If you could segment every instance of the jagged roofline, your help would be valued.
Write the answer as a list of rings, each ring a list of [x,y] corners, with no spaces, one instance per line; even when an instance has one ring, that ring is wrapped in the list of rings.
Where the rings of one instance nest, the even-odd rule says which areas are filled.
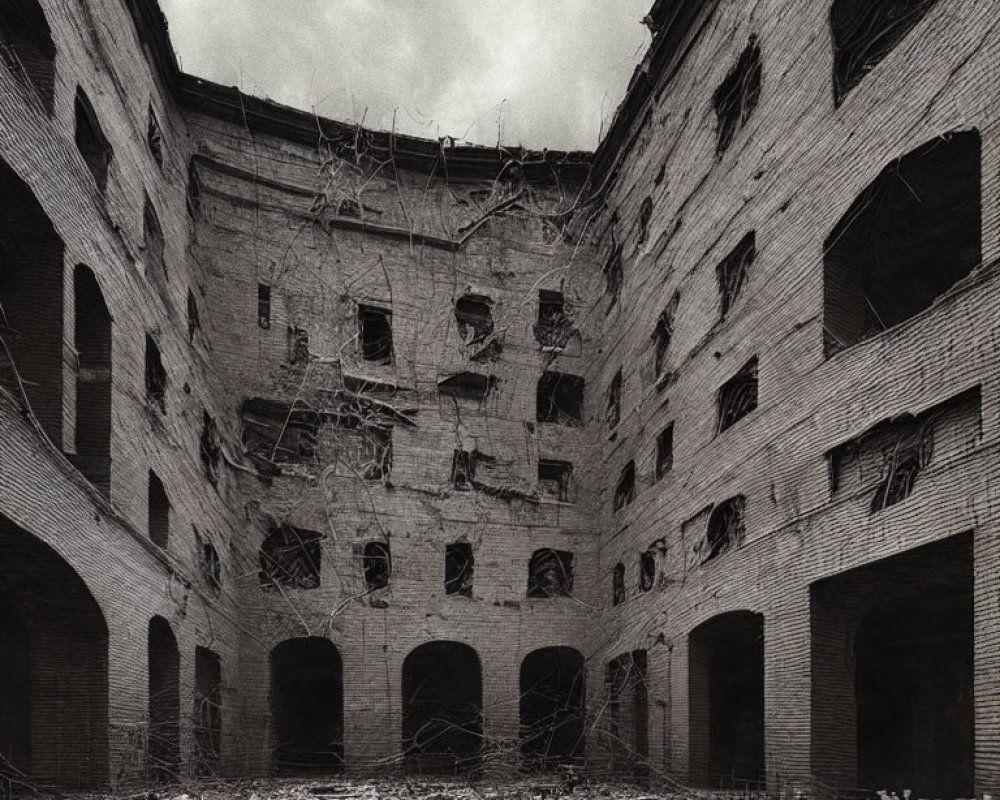
[[[571,152],[468,145],[448,146],[448,139],[437,140],[372,130],[318,116],[309,112],[247,95],[234,87],[226,87],[181,72],[169,37],[168,24],[156,0],[124,0],[158,73],[182,106],[291,141],[314,146],[321,137],[350,153],[361,138],[366,152],[376,157],[393,158],[400,167],[423,172],[437,171],[457,179],[493,179],[511,162],[517,163],[524,177],[533,181],[564,180],[601,182],[627,152],[638,130],[632,125],[665,75],[668,81],[676,71],[698,33],[717,7],[720,0],[657,0],[645,21],[653,31],[653,40],[642,62],[635,68],[625,98],[616,111],[613,122],[596,152],[576,151]]]

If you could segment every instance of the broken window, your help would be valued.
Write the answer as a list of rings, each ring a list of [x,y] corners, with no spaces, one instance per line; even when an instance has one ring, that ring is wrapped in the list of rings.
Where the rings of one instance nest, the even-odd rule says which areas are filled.
[[[640,207],[639,218],[639,232],[637,242],[638,245],[642,245],[648,237],[649,225],[651,219],[653,208],[653,202],[651,197],[647,196],[644,199]]]
[[[751,36],[747,45],[736,63],[720,86],[716,90],[713,96],[713,100],[718,122],[717,135],[717,152],[720,156],[730,145],[739,129],[744,126],[758,103],[761,91],[762,69],[760,48],[755,35]]]
[[[540,494],[544,497],[561,502],[570,502],[570,486],[573,470],[573,465],[566,461],[540,459],[538,467],[538,481]]]
[[[671,470],[673,462],[673,422],[665,427],[657,437],[656,448],[655,475],[657,480],[661,479],[667,472]]]
[[[615,511],[620,510],[629,504],[633,502],[635,489],[635,468],[634,461],[629,461],[622,470],[616,485],[613,503],[613,507]]]
[[[824,244],[824,348],[826,357],[899,324],[930,307],[936,299],[981,264],[982,250],[980,135],[976,130],[944,134],[890,163],[857,198],[837,224]]]
[[[474,572],[474,558],[472,545],[464,541],[446,545],[445,560],[445,591],[447,595],[456,594],[468,597],[472,596]]]
[[[615,565],[612,575],[612,583],[613,605],[618,605],[625,601],[625,565],[620,562]]]
[[[654,368],[657,382],[666,375],[667,358],[674,331],[674,321],[680,300],[679,293],[675,291],[670,301],[659,316],[653,335],[654,343]]]
[[[293,461],[312,457],[315,449],[320,419],[319,415],[299,400],[292,405],[262,398],[251,398],[244,401],[241,410],[243,422],[243,441],[246,452],[252,457],[261,457],[270,462]]]
[[[356,200],[350,199],[344,199],[339,202],[337,210],[337,216],[360,219],[361,215],[361,206]]]
[[[152,542],[160,548],[167,549],[169,537],[169,525],[170,504],[163,484],[154,471],[149,470],[148,475],[148,534]]]
[[[145,351],[145,383],[147,399],[158,407],[161,413],[166,413],[165,400],[167,377],[161,358],[159,349],[152,337],[147,333]]]
[[[56,50],[44,12],[36,0],[5,0],[0,6],[0,55],[14,74],[34,88],[47,112],[51,112],[53,108],[55,76],[54,62]]]
[[[538,317],[534,329],[535,338],[543,348],[561,349],[565,347],[574,331],[572,319],[567,313],[564,296],[562,292],[548,290],[539,290]]]
[[[749,270],[756,256],[755,231],[751,231],[743,237],[737,245],[717,267],[717,274],[720,298],[720,320],[725,320],[735,304],[749,275]]]
[[[473,483],[475,475],[476,459],[475,451],[455,450],[453,454],[453,461],[451,475],[451,481],[454,488],[467,491],[473,489]]]
[[[165,247],[164,234],[154,207],[148,195],[145,198],[143,218],[144,242],[146,259],[145,268],[147,277],[153,277],[166,279],[168,276],[164,256]]]
[[[642,592],[647,592],[652,590],[655,584],[656,572],[656,551],[651,548],[640,554],[639,575],[639,587]]]
[[[188,164],[188,177],[186,199],[188,210],[192,216],[197,217],[201,209],[202,190],[200,174],[194,158],[191,158]]]
[[[147,142],[150,152],[158,166],[162,168],[164,164],[163,133],[159,122],[151,103],[148,110]]]
[[[835,0],[830,10],[830,22],[833,45],[833,85],[835,105],[839,107],[849,92],[859,84],[919,23],[938,0]]]
[[[87,266],[80,264],[74,268],[74,303],[75,307],[74,344],[78,354],[78,366],[76,378],[76,454],[72,458],[74,464],[105,497],[109,497],[111,480],[112,349],[112,321],[95,275]]]
[[[494,325],[492,314],[492,300],[486,296],[469,294],[462,296],[455,305],[455,315],[459,335],[464,345],[470,345],[482,342],[493,333]]]
[[[364,360],[382,363],[391,363],[393,356],[393,344],[391,320],[392,314],[390,310],[359,304],[358,309],[359,335],[361,350],[361,355]]]
[[[609,429],[614,429],[620,423],[621,410],[622,370],[618,369],[607,389],[606,402],[606,423]]]
[[[603,269],[605,277],[605,292],[610,298],[607,313],[616,305],[618,301],[623,280],[623,269],[622,248],[619,244],[612,252]]]
[[[482,403],[496,385],[496,376],[464,371],[439,379],[437,384],[439,393],[446,396],[476,401]]]
[[[310,358],[309,343],[309,334],[307,330],[303,328],[295,326],[289,326],[288,331],[288,359],[290,364],[307,364]]]
[[[717,504],[709,517],[706,540],[708,547],[708,552],[701,563],[706,563],[742,544],[745,534],[744,520],[745,498],[742,494]]]
[[[286,523],[272,529],[262,545],[259,554],[259,578],[261,587],[266,590],[281,587],[306,590],[316,588],[320,585],[321,549],[322,533],[294,527]]]
[[[257,299],[257,306],[258,324],[261,329],[269,329],[271,325],[271,286],[264,284],[258,284]]]
[[[582,377],[551,371],[545,371],[537,383],[536,414],[538,422],[547,422],[575,426],[583,424],[583,408],[585,381]]]
[[[106,187],[109,166],[112,156],[112,150],[102,131],[95,112],[86,94],[78,86],[75,101],[75,143],[94,178],[99,192],[103,194]]]
[[[222,459],[221,443],[217,425],[213,417],[209,415],[207,411],[203,410],[203,425],[199,441],[199,450],[206,476],[214,486],[218,483]]]
[[[187,294],[187,326],[189,338],[189,342],[193,343],[195,333],[200,327],[200,315],[195,296],[189,287]]]
[[[217,654],[199,645],[195,652],[195,688],[194,692],[195,718],[196,771],[200,774],[214,774],[216,765],[221,755],[222,721],[222,683],[221,660]]]
[[[755,356],[745,364],[736,375],[724,384],[719,390],[717,396],[718,415],[717,428],[717,433],[720,433],[757,408],[758,398],[758,361]]]
[[[571,595],[573,588],[573,569],[574,555],[570,552],[546,548],[534,551],[529,563],[528,598],[548,598]]]
[[[221,561],[217,550],[211,542],[203,539],[198,534],[196,538],[200,552],[200,565],[202,576],[206,583],[213,592],[218,593],[221,588]]]
[[[391,556],[389,543],[373,541],[366,544],[363,551],[362,565],[366,591],[370,592],[388,587],[391,574]]]

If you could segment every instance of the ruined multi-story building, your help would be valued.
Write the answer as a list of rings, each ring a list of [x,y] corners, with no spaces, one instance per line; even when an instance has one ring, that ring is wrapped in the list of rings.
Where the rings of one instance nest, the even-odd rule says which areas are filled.
[[[1000,256],[1000,2],[953,0],[658,0],[647,19],[654,40],[596,154],[494,149],[373,132],[247,96],[180,73],[155,0],[4,0],[0,6],[0,655],[0,774],[7,785],[120,786],[181,775],[543,768],[562,758],[709,786],[749,783],[826,797],[885,787],[939,797],[1000,792],[1000,539],[993,493],[1000,436],[998,260]]]

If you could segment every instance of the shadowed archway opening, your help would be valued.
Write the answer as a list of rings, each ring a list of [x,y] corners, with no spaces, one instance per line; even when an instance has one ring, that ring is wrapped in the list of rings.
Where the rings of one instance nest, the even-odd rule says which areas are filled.
[[[520,670],[520,702],[521,750],[528,768],[544,768],[582,758],[585,744],[585,679],[584,658],[580,652],[571,647],[547,647],[530,652],[522,662]]]
[[[747,611],[736,611],[714,617],[693,630],[689,636],[690,781],[696,785],[729,788],[763,785],[765,765],[764,748],[764,624],[763,615]]]
[[[103,787],[108,780],[108,632],[103,614],[79,574],[49,546],[0,515],[0,660],[0,733],[5,737],[3,754],[9,765],[0,761],[0,778],[11,778],[41,788],[79,790]]]
[[[465,773],[478,766],[482,740],[482,682],[478,654],[468,645],[452,641],[434,641],[418,646],[406,658],[403,665],[403,747],[406,767],[409,771],[428,773]]]
[[[273,760],[275,771],[284,775],[296,775],[337,772],[343,768],[343,670],[341,657],[335,645],[326,638],[306,637],[284,641],[271,651],[271,709],[273,724]]]
[[[179,735],[180,703],[179,687],[180,675],[180,660],[177,642],[168,622],[163,617],[155,616],[150,620],[148,634],[149,743],[148,748],[150,780],[169,783],[179,779],[180,756]]]

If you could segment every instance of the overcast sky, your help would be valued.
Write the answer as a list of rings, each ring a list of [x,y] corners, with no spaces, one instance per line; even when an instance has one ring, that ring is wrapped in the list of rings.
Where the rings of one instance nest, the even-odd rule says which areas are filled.
[[[594,149],[650,39],[641,21],[653,0],[160,0],[184,71],[227,85],[238,85],[246,92],[345,121],[360,122],[377,129],[392,129],[394,110],[398,132],[434,138],[444,135],[495,146],[499,130],[504,144],[553,149]]]

